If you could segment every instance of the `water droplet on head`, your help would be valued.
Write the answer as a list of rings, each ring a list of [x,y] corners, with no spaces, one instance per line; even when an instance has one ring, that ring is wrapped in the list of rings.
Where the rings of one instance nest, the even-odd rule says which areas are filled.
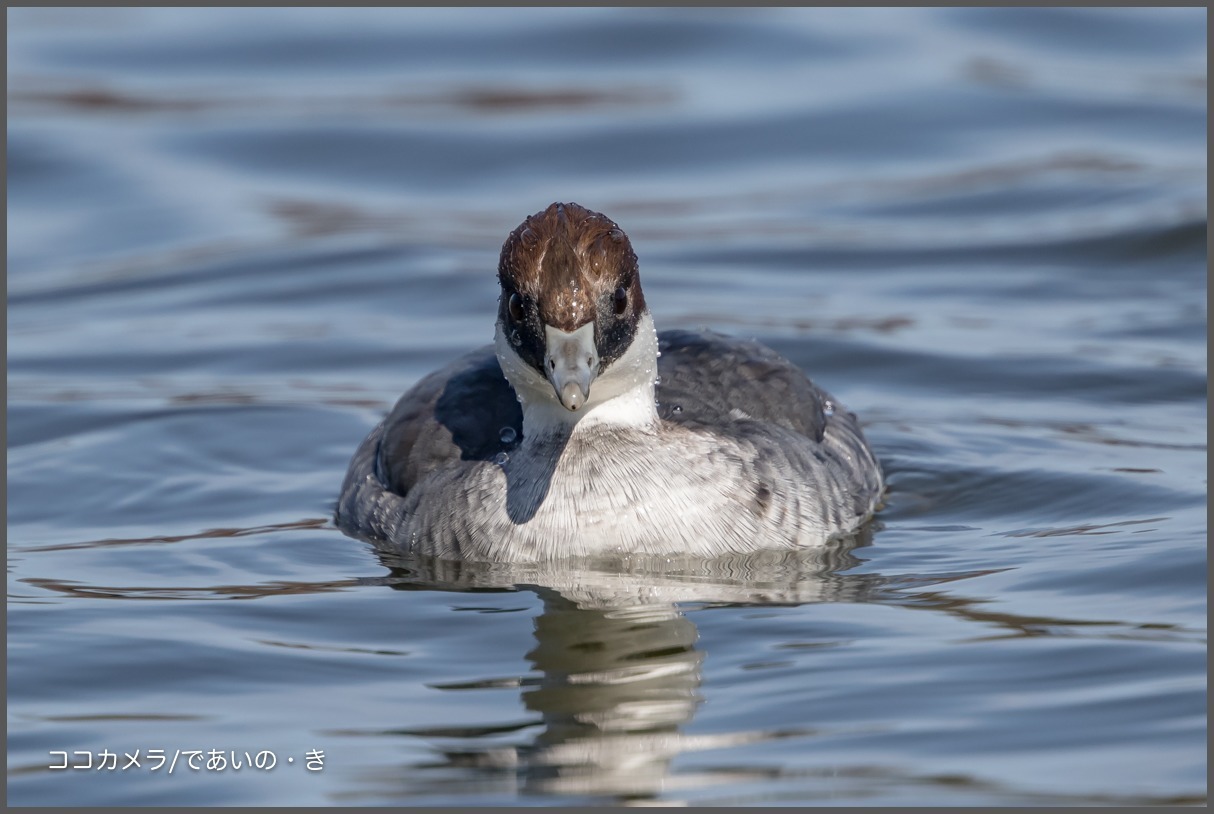
[[[823,405],[823,411],[826,416],[832,416],[834,412],[835,406],[831,400],[826,400]]]
[[[509,460],[509,455],[505,452],[500,452],[494,457],[493,462],[500,466],[504,466]]]
[[[502,428],[499,433],[500,441],[504,444],[513,444],[517,438],[517,431],[512,427],[507,426]]]
[[[521,343],[521,336],[517,330],[513,330],[510,335],[510,340],[512,344],[517,345]]]
[[[659,349],[656,353],[656,357],[660,358],[662,354],[660,350]]]

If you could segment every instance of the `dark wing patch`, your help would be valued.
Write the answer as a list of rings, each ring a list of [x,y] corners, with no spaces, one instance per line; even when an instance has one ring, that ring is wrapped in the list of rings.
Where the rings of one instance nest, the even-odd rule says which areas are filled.
[[[707,331],[668,330],[660,333],[658,368],[661,381],[657,388],[660,417],[678,423],[700,423],[718,426],[737,419],[736,409],[756,420],[773,423],[821,442],[826,424],[824,405],[830,396],[810,380],[802,370],[776,352],[753,340],[742,340]]]
[[[505,378],[491,346],[486,346],[429,375],[402,396],[386,420],[376,463],[376,474],[390,491],[403,495],[430,472],[454,460],[491,460],[500,452],[516,447],[522,436],[522,413],[514,390]],[[504,429],[512,430],[515,436],[506,442],[501,439]]]

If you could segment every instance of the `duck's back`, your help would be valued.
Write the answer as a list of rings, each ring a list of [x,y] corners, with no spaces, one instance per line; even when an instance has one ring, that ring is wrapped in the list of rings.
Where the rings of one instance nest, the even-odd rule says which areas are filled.
[[[718,426],[735,421],[744,416],[786,428],[818,442],[822,441],[829,395],[817,386],[798,368],[780,354],[756,341],[741,340],[708,331],[667,330],[659,334],[659,383],[656,390],[660,417],[672,422]]]

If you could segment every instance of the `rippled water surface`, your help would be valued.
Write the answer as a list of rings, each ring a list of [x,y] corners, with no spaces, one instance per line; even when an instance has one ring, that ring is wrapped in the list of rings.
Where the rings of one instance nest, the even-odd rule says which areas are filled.
[[[1064,804],[1206,802],[1206,10],[1133,10],[185,10],[11,9],[8,14],[8,799],[11,804],[532,804],[646,800],[708,804]],[[492,337],[497,249],[519,220],[558,199],[605,211],[631,235],[658,327],[708,327],[769,342],[859,414],[889,478],[887,506],[859,539],[819,557],[766,557],[621,569],[497,569],[385,558],[333,528],[330,511],[351,453],[394,400],[425,373]],[[247,763],[273,751],[273,770]]]

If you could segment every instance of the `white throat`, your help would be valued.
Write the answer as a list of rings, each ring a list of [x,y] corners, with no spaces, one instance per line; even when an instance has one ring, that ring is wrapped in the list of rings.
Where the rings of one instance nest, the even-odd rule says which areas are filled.
[[[523,412],[523,440],[582,431],[592,427],[613,426],[651,431],[656,425],[655,382],[657,371],[657,336],[651,314],[646,310],[639,318],[635,336],[626,353],[600,372],[590,385],[589,397],[580,409],[572,411],[563,406],[550,380],[522,360],[507,340],[500,320],[495,331],[495,350],[503,371],[519,396]]]

